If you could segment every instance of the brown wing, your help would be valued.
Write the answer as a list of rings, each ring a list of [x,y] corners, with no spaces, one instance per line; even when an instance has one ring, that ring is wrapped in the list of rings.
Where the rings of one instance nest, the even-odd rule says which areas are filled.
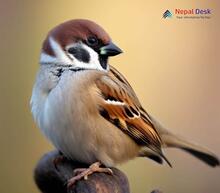
[[[131,137],[136,143],[143,146],[147,146],[153,150],[161,154],[161,141],[160,137],[154,127],[146,112],[141,106],[141,105],[133,90],[127,81],[117,70],[110,66],[110,71],[108,76],[104,76],[96,81],[96,85],[100,92],[99,111],[102,116]]]

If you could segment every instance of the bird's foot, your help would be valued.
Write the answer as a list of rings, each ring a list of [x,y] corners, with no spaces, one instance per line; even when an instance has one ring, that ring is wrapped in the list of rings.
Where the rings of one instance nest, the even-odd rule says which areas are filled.
[[[77,181],[83,178],[85,180],[87,180],[89,175],[90,175],[96,172],[103,173],[107,173],[112,175],[113,173],[113,171],[109,168],[100,168],[101,163],[100,162],[96,162],[94,163],[88,168],[80,168],[76,169],[73,171],[75,176],[68,180],[68,182],[67,187],[69,188],[73,186],[76,182]]]

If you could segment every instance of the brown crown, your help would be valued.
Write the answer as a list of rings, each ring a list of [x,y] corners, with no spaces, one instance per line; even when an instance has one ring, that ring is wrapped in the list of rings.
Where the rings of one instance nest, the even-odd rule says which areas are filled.
[[[79,41],[84,41],[90,36],[95,36],[105,45],[109,43],[110,42],[110,38],[109,36],[102,27],[95,23],[89,20],[81,19],[75,19],[63,23],[59,25],[54,28],[48,33],[47,37],[44,42],[42,50],[47,54],[54,56],[54,55],[53,51],[49,42],[49,37],[51,37],[58,42],[63,49],[64,49],[66,45]]]

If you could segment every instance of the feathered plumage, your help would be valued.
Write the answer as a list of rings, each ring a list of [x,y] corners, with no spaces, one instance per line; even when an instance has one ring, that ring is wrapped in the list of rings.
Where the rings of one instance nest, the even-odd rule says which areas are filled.
[[[171,133],[165,128],[143,108],[134,91],[124,76],[113,67],[108,64],[108,58],[122,53],[122,50],[114,44],[109,36],[102,27],[91,21],[79,19],[73,20],[60,24],[50,31],[43,44],[40,60],[41,65],[33,91],[31,102],[33,116],[44,133],[61,152],[67,157],[92,165],[89,169],[79,170],[83,172],[69,181],[69,185],[75,183],[75,181],[87,176],[95,171],[111,172],[107,170],[99,168],[100,162],[109,167],[125,162],[138,156],[147,157],[159,163],[163,163],[164,159],[171,167],[170,163],[161,150],[167,147],[174,147],[179,148],[193,155],[213,167],[219,165],[219,160],[217,156],[211,152],[197,145],[195,145]],[[98,161],[99,163],[91,164]]]

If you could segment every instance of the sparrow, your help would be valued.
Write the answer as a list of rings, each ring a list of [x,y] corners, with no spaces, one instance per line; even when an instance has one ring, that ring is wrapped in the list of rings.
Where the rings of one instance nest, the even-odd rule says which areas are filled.
[[[165,160],[171,167],[171,164],[165,156],[163,152],[163,148],[174,147],[188,152],[212,167],[219,166],[219,158],[212,152],[172,133],[167,129],[143,108],[134,91],[127,80],[121,73],[108,63],[109,57],[118,55],[123,52],[120,48],[114,44],[107,32],[99,25],[89,20],[81,19],[76,19],[62,23],[51,30],[44,41],[40,56],[40,68],[33,89],[31,100],[31,111],[36,122],[44,134],[65,157],[91,165],[89,168],[80,168],[74,171],[75,175],[68,182],[68,186],[72,186],[76,181],[83,178],[87,179],[89,175],[95,172],[103,172],[112,173],[111,167],[123,163],[136,157],[147,157],[161,164]]]

